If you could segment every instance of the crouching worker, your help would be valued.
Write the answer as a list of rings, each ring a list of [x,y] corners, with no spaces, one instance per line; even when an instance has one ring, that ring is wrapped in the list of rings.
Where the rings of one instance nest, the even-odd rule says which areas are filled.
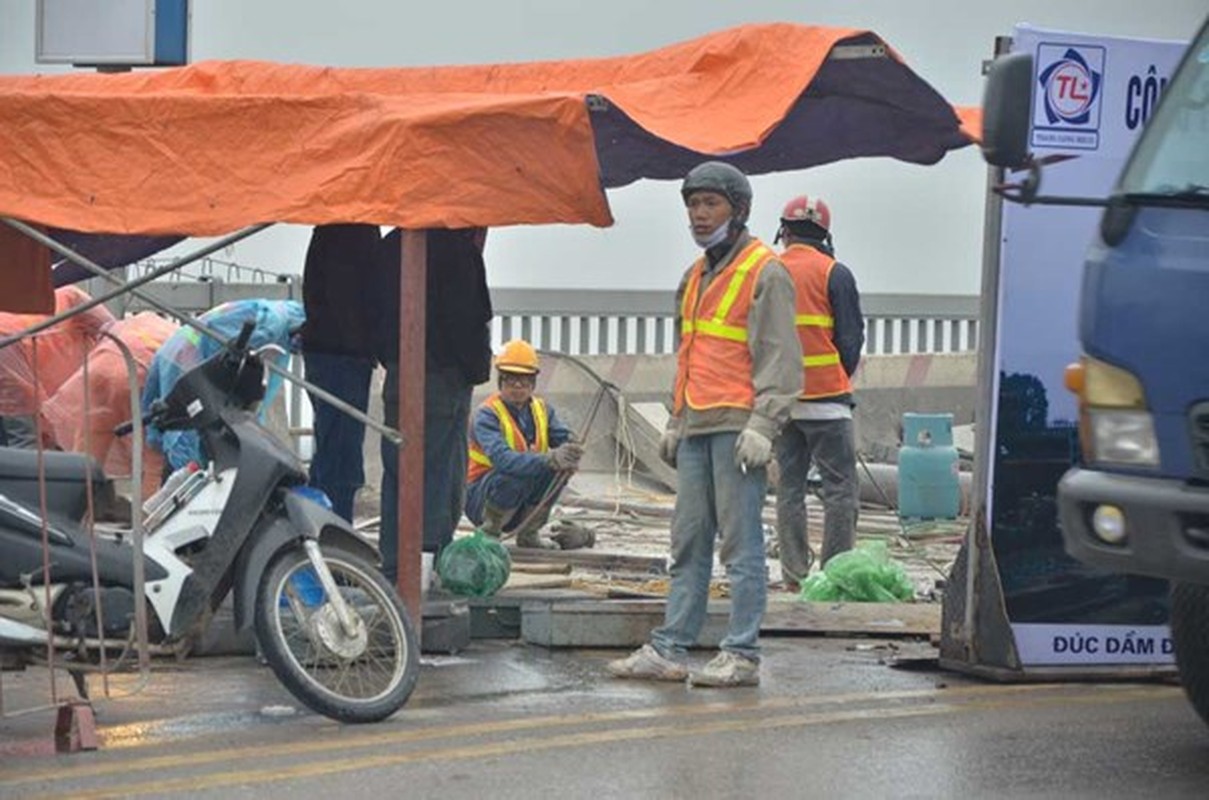
[[[549,496],[562,474],[573,472],[577,467],[584,448],[571,440],[571,433],[559,420],[553,408],[534,394],[539,367],[537,353],[530,343],[517,339],[507,343],[496,360],[499,391],[487,398],[475,413],[470,433],[465,515],[486,534],[497,537],[515,531],[517,547],[553,549],[558,545],[540,539],[539,530],[546,523],[557,496]]]

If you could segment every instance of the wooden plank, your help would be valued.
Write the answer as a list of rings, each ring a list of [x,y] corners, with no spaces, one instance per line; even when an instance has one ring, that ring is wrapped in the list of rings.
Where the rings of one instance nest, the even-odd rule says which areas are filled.
[[[523,563],[513,563],[511,567],[512,573],[518,573],[554,575],[554,574],[563,575],[569,574],[572,570],[572,565],[568,563]]]
[[[613,571],[621,570],[637,572],[645,574],[666,574],[666,558],[602,552],[588,549],[566,551],[529,548],[518,548],[508,543],[507,548],[514,565],[528,563],[549,563],[564,564],[591,569]]]
[[[530,574],[513,571],[503,589],[543,589],[570,588],[573,579],[568,575]]]
[[[761,626],[762,634],[851,634],[885,636],[927,636],[939,633],[941,625],[941,603],[823,603],[792,601],[787,603],[771,603]]]

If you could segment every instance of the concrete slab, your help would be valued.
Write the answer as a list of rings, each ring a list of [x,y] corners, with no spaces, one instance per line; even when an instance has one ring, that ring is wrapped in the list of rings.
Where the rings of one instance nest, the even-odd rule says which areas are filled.
[[[530,601],[522,606],[522,638],[525,643],[554,648],[579,647],[626,648],[637,647],[648,641],[651,630],[663,623],[665,604],[663,600],[597,600],[593,601],[558,602]],[[706,621],[699,639],[699,647],[716,648],[725,636],[730,604],[710,602]]]

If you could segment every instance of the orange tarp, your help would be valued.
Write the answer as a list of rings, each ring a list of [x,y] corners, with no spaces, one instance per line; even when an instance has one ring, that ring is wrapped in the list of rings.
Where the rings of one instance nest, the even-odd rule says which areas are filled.
[[[700,154],[731,154],[759,146],[795,106],[838,42],[876,36],[850,29],[774,24],[739,27],[644,54],[601,59],[477,66],[385,69],[342,69],[243,61],[202,63],[184,68],[113,75],[89,74],[0,77],[0,214],[85,232],[216,235],[256,222],[334,223],[363,222],[413,228],[534,223],[611,223],[589,111],[589,95],[599,95],[651,137]]]

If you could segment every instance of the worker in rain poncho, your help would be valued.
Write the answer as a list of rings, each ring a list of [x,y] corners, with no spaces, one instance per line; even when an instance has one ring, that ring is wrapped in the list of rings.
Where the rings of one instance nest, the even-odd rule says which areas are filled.
[[[8,437],[0,437],[0,443],[32,447],[36,445],[34,415],[71,375],[81,367],[85,355],[95,344],[102,330],[114,323],[114,318],[104,306],[98,305],[52,327],[32,338],[28,338],[0,350],[0,431],[8,425]],[[45,315],[0,313],[0,338],[17,333],[49,318]],[[55,290],[55,313],[59,314],[92,300],[89,295],[76,286],[65,286]]]
[[[106,334],[90,352],[87,370],[82,366],[42,405],[43,430],[60,450],[91,453],[110,477],[131,475],[133,464],[132,437],[117,437],[114,428],[132,417],[130,377],[127,364],[121,349],[108,336],[116,337],[128,348],[135,363],[135,377],[140,388],[145,385],[146,375],[155,354],[178,328],[175,323],[150,312],[144,312],[116,321],[106,329]],[[163,463],[158,450],[144,446],[142,491],[148,496],[159,486]]]
[[[274,344],[282,348],[286,354],[277,356],[278,365],[284,367],[288,361],[288,353],[295,350],[292,339],[304,323],[304,312],[301,304],[295,301],[239,300],[222,304],[202,315],[198,320],[228,342],[237,337],[245,321],[254,320],[256,325],[248,344],[254,349]],[[176,382],[184,373],[222,350],[223,344],[187,325],[183,325],[156,353],[149,371],[142,397],[142,410],[146,415],[154,402],[167,396]],[[147,438],[149,444],[164,453],[168,469],[175,470],[191,462],[205,463],[196,431],[163,431],[149,425]],[[281,383],[281,378],[270,373],[262,408],[268,407]]]

